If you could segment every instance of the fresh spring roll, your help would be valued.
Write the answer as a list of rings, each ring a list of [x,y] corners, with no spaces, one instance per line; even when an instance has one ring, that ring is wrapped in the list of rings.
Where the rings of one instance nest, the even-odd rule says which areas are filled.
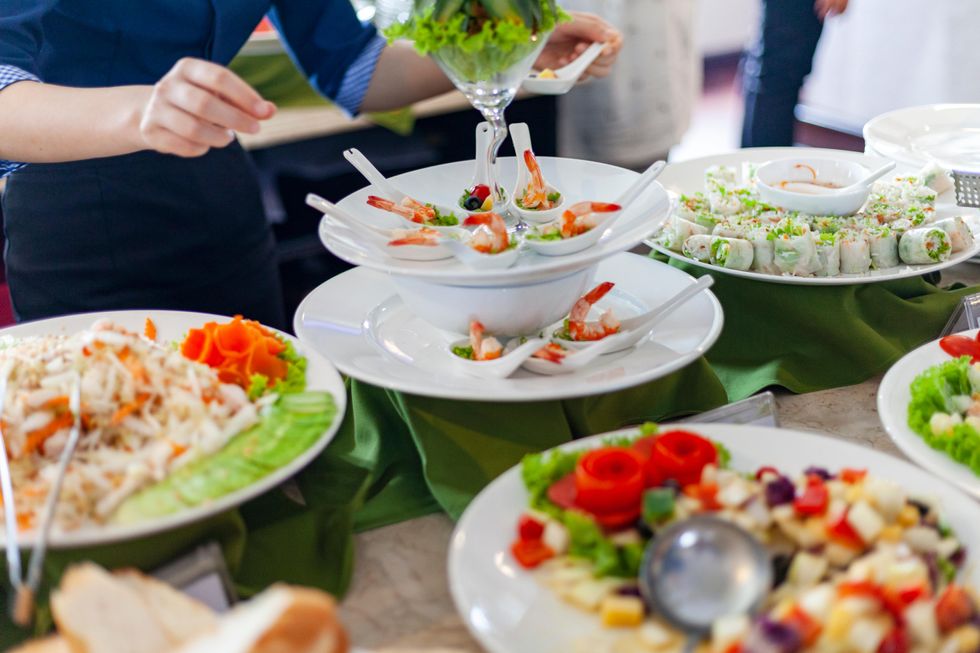
[[[666,237],[664,241],[665,246],[674,251],[682,251],[684,244],[689,237],[696,235],[703,235],[708,233],[708,229],[700,225],[694,223],[682,218],[678,215],[674,215],[671,219],[670,223],[665,232]]]
[[[917,174],[924,184],[933,190],[938,194],[942,194],[954,187],[954,184],[946,170],[934,162],[930,162]]]
[[[706,230],[710,232],[720,220],[721,216],[716,215],[709,210],[704,210],[696,213],[693,218],[693,222],[706,228]]]
[[[751,267],[753,259],[753,246],[749,241],[739,238],[714,237],[710,245],[711,263],[728,269],[747,270]]]
[[[713,183],[720,183],[729,188],[733,188],[737,183],[737,171],[733,166],[713,165],[706,169],[704,175],[704,179],[706,186],[710,190]]]
[[[678,199],[677,215],[689,221],[695,221],[696,216],[700,213],[710,211],[710,206],[708,200],[702,193],[697,193],[691,196],[682,194]]]
[[[898,251],[898,239],[895,233],[888,227],[872,227],[866,231],[873,269],[881,270],[898,266],[900,262]]]
[[[714,236],[718,236],[728,238],[741,238],[744,234],[744,230],[738,225],[728,222],[718,222],[710,233]]]
[[[966,222],[959,215],[954,217],[948,218],[936,221],[932,226],[942,228],[949,236],[952,252],[958,252],[973,248],[974,240],[973,234]]]
[[[863,274],[867,272],[871,265],[870,247],[867,237],[861,232],[848,230],[840,233],[840,271],[844,274]]]
[[[714,238],[712,235],[692,235],[684,242],[683,249],[683,254],[688,257],[699,261],[708,262],[711,257],[711,244]]]
[[[758,228],[753,230],[747,235],[747,239],[752,243],[754,252],[753,257],[752,270],[763,273],[773,274],[778,271],[774,262],[774,240],[769,238],[769,233],[764,229]]]
[[[837,232],[825,232],[816,236],[816,249],[820,267],[816,272],[816,276],[830,277],[839,275],[840,271],[840,240]]]
[[[909,264],[930,264],[944,261],[950,258],[952,249],[949,236],[941,227],[933,226],[910,229],[903,235],[899,243],[899,253],[902,261]]]
[[[808,276],[819,270],[819,260],[817,255],[814,237],[807,225],[796,220],[786,219],[780,223],[770,236],[774,239],[774,262],[779,272],[796,276]]]

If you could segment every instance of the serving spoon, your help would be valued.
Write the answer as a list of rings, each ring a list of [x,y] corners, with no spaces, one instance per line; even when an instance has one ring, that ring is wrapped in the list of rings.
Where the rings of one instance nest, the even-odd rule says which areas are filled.
[[[691,653],[710,630],[713,623],[719,618],[756,612],[772,584],[772,563],[766,548],[749,533],[732,523],[710,515],[699,515],[676,523],[657,534],[647,547],[642,563],[639,578],[641,592],[650,606],[669,622],[688,635],[684,653]]]
[[[524,343],[509,351],[505,348],[503,355],[499,358],[487,361],[476,361],[464,359],[451,351],[453,347],[465,346],[470,343],[469,339],[461,339],[450,344],[448,350],[449,354],[458,365],[460,370],[470,375],[485,378],[506,378],[512,374],[530,357],[537,351],[547,344],[548,340],[544,338],[535,338],[528,340]]]
[[[649,334],[653,328],[685,303],[713,285],[714,279],[709,275],[704,275],[671,297],[655,308],[645,313],[629,318],[620,321],[620,331],[597,342],[601,342],[618,337],[616,349],[609,350],[610,352],[619,351],[632,347]],[[587,349],[594,341],[578,341],[555,337],[554,341],[567,349]]]
[[[561,95],[570,91],[585,71],[602,52],[607,44],[598,42],[592,44],[573,61],[564,67],[554,70],[555,78],[542,78],[539,73],[533,73],[524,79],[522,85],[524,89],[530,92],[542,95]]]
[[[344,150],[344,156],[384,198],[398,204],[407,198],[414,199],[397,189],[370,161],[362,152],[355,148]],[[466,213],[463,209],[427,202],[443,215],[455,215],[461,212]],[[391,212],[386,212],[405,223],[416,227],[425,226],[439,230],[453,228],[437,225],[423,225]]]
[[[523,196],[523,192],[530,183],[531,174],[524,159],[525,152],[533,150],[529,128],[527,123],[512,123],[509,128],[516,156],[517,172],[517,179],[508,208],[528,223],[541,224],[552,222],[559,217],[567,204],[564,192],[545,181],[545,186],[549,194],[557,191],[560,195],[559,200],[554,208],[543,210],[535,210],[523,208],[517,205],[518,198]]]
[[[527,246],[539,254],[547,256],[561,256],[580,252],[597,243],[608,233],[627,210],[639,197],[659,176],[667,165],[665,161],[657,161],[649,167],[613,202],[621,208],[607,214],[606,218],[593,228],[579,235],[552,241],[539,240],[526,237]],[[555,228],[562,228],[559,221],[553,219],[552,223]]]
[[[791,186],[797,185],[801,186],[805,186],[805,190],[808,194],[819,195],[834,195],[849,194],[864,189],[895,168],[896,163],[892,161],[871,172],[871,173],[854,184],[839,188],[830,188],[806,181],[796,181],[786,182],[779,187],[783,190],[794,190]]]
[[[588,343],[586,347],[573,350],[562,358],[561,363],[542,358],[529,357],[525,361],[523,367],[528,370],[538,374],[551,376],[571,373],[586,366],[603,354],[624,349],[622,345],[622,339],[629,334],[616,334],[600,340]],[[558,343],[563,342],[553,338],[552,341]]]

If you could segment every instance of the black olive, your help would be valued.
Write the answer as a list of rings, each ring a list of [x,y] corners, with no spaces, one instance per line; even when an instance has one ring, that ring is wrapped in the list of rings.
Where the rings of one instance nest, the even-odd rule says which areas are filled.
[[[649,539],[653,537],[654,533],[653,529],[646,522],[644,519],[641,518],[637,520],[634,526],[641,536],[645,539]]]
[[[786,554],[776,554],[772,556],[773,579],[773,588],[777,588],[785,582],[792,560],[793,556]]]
[[[917,509],[920,515],[920,518],[924,518],[930,511],[930,506],[929,506],[922,502],[914,499],[909,499],[907,502]]]
[[[482,202],[475,195],[471,195],[464,201],[464,208],[471,211],[476,211],[482,206]]]

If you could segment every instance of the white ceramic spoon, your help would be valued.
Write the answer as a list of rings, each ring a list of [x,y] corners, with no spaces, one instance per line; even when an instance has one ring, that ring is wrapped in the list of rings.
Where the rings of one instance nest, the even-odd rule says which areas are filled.
[[[559,364],[546,359],[530,357],[525,360],[523,368],[535,373],[545,375],[557,375],[571,373],[586,366],[601,355],[621,350],[626,348],[621,343],[629,334],[622,333],[589,343],[587,347],[570,350]],[[564,342],[554,338],[553,342]]]
[[[566,204],[564,192],[545,181],[545,185],[548,193],[560,193],[560,197],[557,205],[551,209],[545,210],[524,209],[517,205],[518,198],[522,197],[531,180],[531,174],[527,167],[524,157],[524,152],[533,150],[529,129],[527,123],[513,123],[509,128],[517,159],[517,181],[510,200],[509,208],[527,222],[535,224],[543,224],[551,222],[559,218]]]
[[[463,242],[451,239],[440,239],[440,244],[444,246],[461,262],[465,265],[472,268],[489,270],[494,269],[503,269],[511,267],[516,262],[520,255],[521,243],[504,251],[494,254],[486,254],[475,250]]]
[[[548,339],[540,338],[531,339],[509,351],[505,348],[504,353],[500,358],[488,361],[474,361],[462,358],[451,351],[455,347],[467,347],[470,343],[469,338],[456,341],[450,344],[447,351],[461,371],[467,374],[483,378],[506,378],[512,374],[531,356],[542,347],[548,343]]]
[[[571,90],[581,76],[600,54],[605,47],[606,43],[593,43],[573,61],[567,65],[554,71],[555,79],[541,78],[539,73],[533,73],[523,80],[522,87],[529,92],[544,95],[558,95],[566,93]]]
[[[629,318],[620,321],[620,332],[599,341],[603,343],[607,340],[616,339],[615,348],[607,351],[620,351],[634,346],[645,337],[650,334],[653,328],[674,311],[691,299],[712,286],[715,280],[709,275],[704,275],[693,284],[683,289],[657,307],[643,314]],[[585,350],[592,346],[592,342],[586,341],[575,341],[555,337],[554,341],[567,349],[576,350]]]
[[[872,172],[864,178],[857,182],[848,186],[839,188],[830,188],[804,181],[798,181],[788,182],[779,187],[783,190],[793,191],[798,189],[793,186],[798,186],[800,190],[809,194],[816,195],[831,196],[845,194],[849,194],[867,187],[895,168],[896,164],[893,160]]]
[[[525,236],[525,242],[527,246],[539,254],[547,256],[562,256],[576,253],[595,245],[606,234],[611,230],[621,216],[625,214],[630,205],[636,200],[649,185],[653,183],[666,167],[666,162],[658,161],[650,166],[614,203],[622,207],[617,211],[608,213],[599,225],[583,233],[573,237],[556,240],[538,240],[533,237],[542,227],[530,230]],[[560,219],[552,222],[549,226],[561,229]]]
[[[344,156],[380,194],[381,197],[397,204],[402,202],[408,196],[393,185],[367,158],[362,152],[355,148],[344,151]],[[442,215],[448,215],[452,214],[461,222],[465,215],[460,217],[461,209],[427,202],[432,206]],[[389,211],[372,207],[387,214],[400,221],[416,227],[424,226]],[[435,225],[423,225],[439,230],[454,228]]]
[[[402,236],[398,231],[409,231],[418,229],[422,226],[412,222],[413,227],[400,230],[380,228],[363,222],[327,200],[312,193],[306,196],[306,203],[324,214],[325,219],[340,224],[354,232],[363,242],[379,252],[392,257],[405,260],[430,261],[452,258],[455,254],[444,244],[457,239],[465,239],[469,237],[469,232],[462,228],[446,228],[439,230],[447,237],[434,246],[406,245],[389,245],[390,242]]]

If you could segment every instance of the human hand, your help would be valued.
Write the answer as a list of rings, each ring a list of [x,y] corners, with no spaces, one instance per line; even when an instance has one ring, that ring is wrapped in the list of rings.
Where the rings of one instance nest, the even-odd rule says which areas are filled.
[[[161,152],[186,157],[202,156],[212,148],[226,147],[235,137],[234,132],[258,133],[260,120],[271,118],[276,110],[275,105],[265,100],[243,80],[223,66],[199,59],[185,58],[179,61],[152,89],[140,115],[139,134],[143,146]]]
[[[595,42],[603,42],[607,45],[596,60],[592,63],[583,76],[604,77],[609,74],[617,58],[622,46],[622,35],[617,29],[595,14],[572,11],[573,20],[557,26],[535,64],[536,69],[555,69],[567,65]]]
[[[814,9],[818,17],[823,20],[830,16],[843,14],[846,10],[848,5],[848,0],[816,0]]]

